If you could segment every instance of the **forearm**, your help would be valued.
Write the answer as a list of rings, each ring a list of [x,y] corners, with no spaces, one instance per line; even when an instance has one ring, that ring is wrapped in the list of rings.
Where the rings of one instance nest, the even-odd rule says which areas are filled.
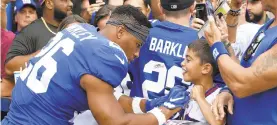
[[[208,122],[210,125],[223,125],[224,121],[225,120],[216,120],[215,116],[214,116],[210,107],[212,106],[204,99],[206,98],[201,99],[197,100],[197,102],[199,106],[201,111],[205,118]]]
[[[133,101],[134,99],[128,96],[124,95],[122,95],[119,99],[118,101],[122,107],[125,112],[128,113],[134,113],[134,111],[132,105],[134,103]],[[138,103],[137,108],[140,108],[141,111],[145,113],[146,111],[145,109],[146,99],[140,99],[142,100]]]
[[[236,36],[239,18],[239,16],[234,16],[229,13],[228,13],[226,18],[226,22],[228,27],[228,38],[231,43],[235,43],[236,41]],[[240,8],[241,7],[236,4],[232,3],[231,4],[231,9],[234,10],[239,10]]]
[[[14,70],[15,71],[19,71],[21,66],[23,70],[25,67],[25,63],[29,61],[33,56],[36,56],[33,54],[29,54],[31,55],[17,56],[8,61],[5,65],[5,71],[7,75],[13,75]]]
[[[218,62],[219,69],[222,77],[224,81],[232,92],[237,96],[239,95],[238,92],[242,92],[242,88],[246,88],[248,87],[244,85],[248,82],[252,83],[251,82],[251,78],[249,78],[248,74],[245,68],[241,66],[237,63],[231,58],[227,55],[223,55],[221,56],[220,56],[217,62]],[[246,82],[245,80],[246,78]]]
[[[6,29],[7,22],[6,11],[6,3],[1,2],[1,27],[2,29]]]
[[[11,97],[12,90],[14,86],[14,82],[13,84],[11,81],[4,78],[2,79],[3,81],[1,83],[1,97]]]
[[[235,62],[239,64],[240,63],[238,59],[235,54],[233,47],[230,45],[226,47],[227,50],[230,56]]]
[[[238,21],[238,16],[233,16],[229,14],[228,14],[226,18],[226,22],[228,26],[229,24],[228,29],[228,39],[231,43],[235,43],[236,41],[237,26],[234,25],[237,25]],[[230,25],[233,25],[231,28]]]

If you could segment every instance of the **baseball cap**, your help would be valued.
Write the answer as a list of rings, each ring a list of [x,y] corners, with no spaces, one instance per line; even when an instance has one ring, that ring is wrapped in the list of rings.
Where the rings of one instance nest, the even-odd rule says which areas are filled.
[[[169,11],[175,11],[182,10],[188,8],[192,5],[194,4],[195,0],[161,0],[161,6],[165,9]]]
[[[30,6],[34,8],[35,9],[37,9],[37,6],[35,2],[33,1],[35,0],[16,0],[15,6],[16,8],[16,12],[20,11],[22,9],[27,6]]]

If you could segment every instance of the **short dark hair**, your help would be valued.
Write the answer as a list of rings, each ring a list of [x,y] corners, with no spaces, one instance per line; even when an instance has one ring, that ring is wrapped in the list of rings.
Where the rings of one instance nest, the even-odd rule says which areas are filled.
[[[121,21],[133,24],[137,24],[137,23],[146,27],[151,28],[152,28],[151,24],[148,20],[146,16],[138,9],[130,5],[121,5],[123,6],[119,6],[113,11],[111,16],[110,19],[119,20],[123,20]]]
[[[97,11],[95,17],[94,24],[92,24],[96,27],[97,27],[97,23],[102,19],[109,15],[110,13],[111,15],[111,13],[116,7],[112,5],[106,5],[104,6]]]
[[[203,39],[199,39],[199,40],[194,41],[188,45],[188,48],[197,54],[195,55],[200,58],[201,64],[208,63],[210,63],[212,65],[213,69],[212,75],[214,76],[218,74],[219,72],[217,64],[213,57],[211,50],[210,52],[210,47],[207,41]]]
[[[78,15],[74,14],[74,15],[67,16],[66,18],[62,20],[60,24],[59,23],[58,31],[60,31],[64,29],[70,24],[78,22],[79,23],[87,23],[83,18]]]

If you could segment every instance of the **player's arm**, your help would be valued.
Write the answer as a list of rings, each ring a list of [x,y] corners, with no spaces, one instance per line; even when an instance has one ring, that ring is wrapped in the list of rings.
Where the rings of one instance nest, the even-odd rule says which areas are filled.
[[[30,32],[26,31],[28,29],[26,28],[25,27],[24,31],[19,34],[15,37],[7,55],[7,57],[5,63],[5,71],[7,75],[13,75],[13,72],[16,71],[20,70],[20,67],[24,68],[25,66],[25,62],[27,62],[39,52],[40,51],[36,51],[36,52],[33,50],[32,49],[34,45],[32,44],[34,44],[32,40],[27,34],[31,34]]]
[[[142,115],[130,114],[124,112],[124,111],[113,95],[114,90],[112,86],[105,82],[91,75],[86,74],[82,76],[80,81],[81,83],[82,88],[86,91],[90,110],[91,110],[98,123],[100,124],[127,125],[139,125],[144,124],[151,125],[149,124],[157,125],[158,123],[156,116],[151,113],[141,114]],[[163,115],[159,115],[161,118],[162,116],[167,119],[171,116],[178,111],[178,109],[172,110],[167,109],[163,107],[160,107],[161,111]]]
[[[258,93],[277,87],[277,69],[277,45],[275,44],[272,48],[261,55],[259,56],[249,68],[245,68],[234,62],[229,56],[225,55],[220,56],[218,60],[218,63],[221,74],[223,79],[230,89],[236,96],[241,98],[249,96]]]
[[[130,96],[122,95],[118,100],[119,104],[120,104],[124,111],[124,112],[128,113],[146,113],[146,101],[147,101],[146,99],[138,98],[136,99],[139,100],[136,105],[135,101],[136,102],[134,99],[135,98],[128,97]],[[134,108],[138,108],[136,109],[140,111],[141,112],[135,112],[134,109]]]

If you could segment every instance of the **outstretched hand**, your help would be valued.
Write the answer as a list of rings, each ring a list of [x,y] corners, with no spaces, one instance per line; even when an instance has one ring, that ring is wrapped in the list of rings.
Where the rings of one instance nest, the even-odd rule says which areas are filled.
[[[185,91],[188,89],[186,87],[182,86],[179,86],[179,85],[172,88],[167,96],[168,96],[167,100],[161,105],[169,109],[182,108],[184,108],[185,104],[187,104],[188,103],[190,99],[189,92]]]
[[[184,108],[184,105],[187,104],[190,99],[189,94],[186,90],[187,90],[187,88],[182,86],[175,86],[170,90],[169,94],[161,97],[156,98],[151,100],[147,100],[146,103],[146,109],[144,110],[148,111],[156,107],[163,106],[169,109],[177,109]]]

